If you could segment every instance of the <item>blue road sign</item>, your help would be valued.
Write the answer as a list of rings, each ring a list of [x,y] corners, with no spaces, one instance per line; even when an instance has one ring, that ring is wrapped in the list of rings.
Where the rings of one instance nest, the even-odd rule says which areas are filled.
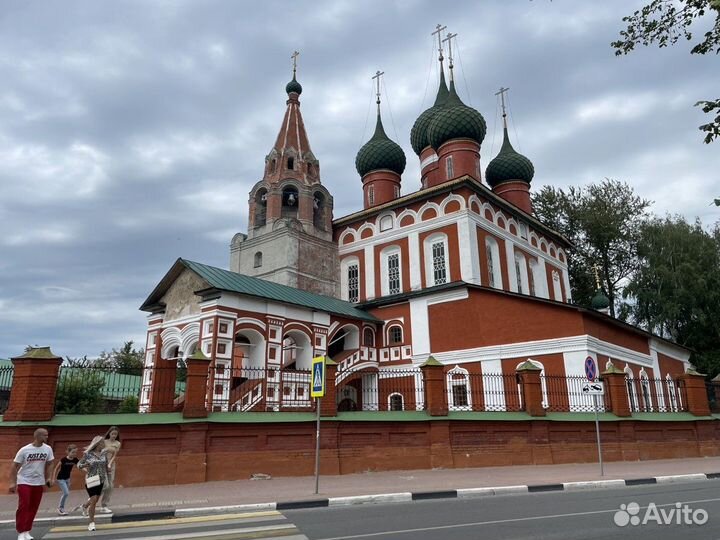
[[[589,381],[595,381],[597,377],[597,367],[595,361],[592,357],[588,356],[585,361],[584,368],[585,366],[585,372],[586,376]]]
[[[325,356],[317,357],[313,358],[312,365],[311,395],[311,397],[324,397],[325,393]]]

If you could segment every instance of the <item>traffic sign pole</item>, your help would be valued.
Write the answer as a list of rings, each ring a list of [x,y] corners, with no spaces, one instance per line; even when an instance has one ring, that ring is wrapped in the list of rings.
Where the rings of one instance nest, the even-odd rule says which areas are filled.
[[[599,425],[597,395],[593,395],[594,408],[595,412],[596,435],[597,441],[598,455],[599,459],[600,471],[601,476],[604,476],[603,462],[602,455],[601,443]]]
[[[319,490],[320,447],[320,418],[321,402],[321,398],[317,397],[316,400],[316,433],[315,466],[315,494],[318,494]]]

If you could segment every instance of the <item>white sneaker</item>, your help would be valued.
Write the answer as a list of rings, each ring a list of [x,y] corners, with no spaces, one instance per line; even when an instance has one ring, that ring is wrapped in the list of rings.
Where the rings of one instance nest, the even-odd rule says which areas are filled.
[[[63,509],[59,508],[57,511],[58,515],[65,516],[67,515],[67,512]]]
[[[95,531],[96,529],[95,524],[94,522],[90,522],[88,526],[88,531]]]
[[[97,510],[101,513],[106,514],[111,514],[112,512],[112,510],[108,507],[101,507]]]

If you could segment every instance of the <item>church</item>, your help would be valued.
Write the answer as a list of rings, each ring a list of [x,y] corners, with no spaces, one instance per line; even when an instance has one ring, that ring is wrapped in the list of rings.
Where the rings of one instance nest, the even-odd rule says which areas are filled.
[[[690,366],[688,350],[607,315],[608,300],[599,288],[591,310],[573,305],[568,273],[567,240],[534,217],[529,189],[535,172],[532,162],[512,148],[503,105],[504,138],[501,150],[483,166],[480,153],[487,126],[481,113],[462,102],[455,88],[451,48],[446,69],[440,42],[440,76],[435,103],[418,117],[408,135],[422,171],[420,178],[402,178],[407,158],[399,145],[387,136],[382,121],[378,86],[376,131],[356,155],[358,212],[334,217],[332,187],[323,185],[320,160],[313,152],[300,109],[301,86],[294,66],[292,79],[286,86],[286,110],[275,141],[264,160],[262,179],[250,189],[248,231],[235,234],[230,245],[229,270],[179,258],[139,308],[147,313],[146,366],[140,410],[152,411],[153,368],[173,365],[199,352],[211,359],[206,397],[208,411],[271,411],[304,410],[310,407],[309,371],[313,357],[325,355],[338,364],[336,382],[338,410],[385,410],[422,409],[423,396],[417,368],[431,358],[444,366],[449,410],[511,410],[507,391],[491,392],[493,376],[511,388],[517,367],[530,361],[547,380],[554,376],[568,382],[584,375],[585,358],[592,357],[600,368],[625,371],[629,401],[634,410],[679,410],[683,404],[674,379]],[[553,399],[543,381],[543,405],[551,408]],[[484,386],[478,399],[474,384]]]

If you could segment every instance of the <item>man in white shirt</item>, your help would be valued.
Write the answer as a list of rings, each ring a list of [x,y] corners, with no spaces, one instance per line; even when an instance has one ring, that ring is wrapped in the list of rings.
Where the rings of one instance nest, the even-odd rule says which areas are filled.
[[[48,431],[42,427],[35,430],[33,442],[21,448],[16,455],[10,469],[9,489],[11,493],[17,491],[18,495],[18,507],[16,513],[16,529],[18,533],[18,540],[33,540],[30,531],[42,498],[44,486],[50,487],[53,483],[50,474],[51,466],[54,459],[52,448],[46,444],[48,437]]]

